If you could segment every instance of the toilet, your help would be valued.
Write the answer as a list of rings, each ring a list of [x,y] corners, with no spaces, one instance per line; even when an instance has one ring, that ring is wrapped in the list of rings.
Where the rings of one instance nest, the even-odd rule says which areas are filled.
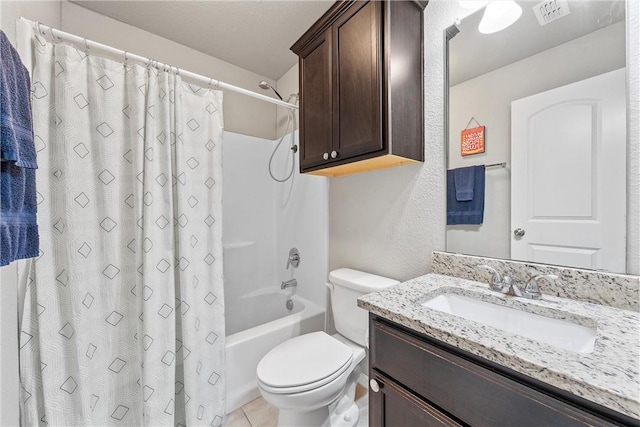
[[[400,282],[395,280],[351,269],[344,268],[331,271],[327,285],[330,289],[332,313],[337,334],[329,335],[324,332],[308,333],[288,340],[269,351],[258,364],[257,371],[258,388],[266,401],[279,409],[278,426],[356,426],[360,413],[354,399],[356,384],[361,372],[359,365],[365,356],[365,349],[368,345],[368,312],[357,306],[357,298],[368,293],[376,292]]]

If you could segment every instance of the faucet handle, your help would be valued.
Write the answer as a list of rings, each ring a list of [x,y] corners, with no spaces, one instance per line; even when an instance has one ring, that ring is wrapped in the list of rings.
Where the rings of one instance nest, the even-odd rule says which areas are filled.
[[[287,271],[289,268],[289,266],[294,266],[292,267],[297,268],[299,265],[300,261],[300,257],[299,250],[294,247],[290,249],[286,267]]]
[[[503,279],[501,274],[494,268],[490,266],[486,265],[477,265],[478,268],[482,268],[487,270],[488,271],[493,274],[493,276],[490,283],[492,289],[498,288],[502,288],[503,284]]]
[[[524,290],[523,294],[527,297],[533,299],[541,299],[542,295],[539,290],[537,280],[544,279],[550,282],[559,278],[557,275],[551,274],[541,274],[539,275],[531,276]]]

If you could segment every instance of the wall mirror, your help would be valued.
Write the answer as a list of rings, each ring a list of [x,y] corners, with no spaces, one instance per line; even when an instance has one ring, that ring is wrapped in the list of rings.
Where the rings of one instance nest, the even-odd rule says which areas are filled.
[[[484,217],[482,223],[446,225],[447,251],[467,254],[618,272],[626,272],[626,221],[639,219],[626,217],[626,81],[625,0],[546,1],[496,1],[460,20],[448,29],[448,116],[447,173],[452,178],[455,169],[484,164]],[[479,31],[493,3],[516,3],[522,11],[516,22],[501,31],[485,34]],[[468,151],[481,151],[474,154],[462,155],[463,131],[476,137],[463,147]],[[447,209],[448,214],[458,208],[455,201]],[[481,130],[484,138],[484,151],[480,147]]]

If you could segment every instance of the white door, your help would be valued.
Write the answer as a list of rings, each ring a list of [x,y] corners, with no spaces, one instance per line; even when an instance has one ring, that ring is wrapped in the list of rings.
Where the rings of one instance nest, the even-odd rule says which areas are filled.
[[[511,102],[512,129],[511,244],[511,259],[620,272],[625,272],[626,244],[626,111],[625,70],[621,69]]]

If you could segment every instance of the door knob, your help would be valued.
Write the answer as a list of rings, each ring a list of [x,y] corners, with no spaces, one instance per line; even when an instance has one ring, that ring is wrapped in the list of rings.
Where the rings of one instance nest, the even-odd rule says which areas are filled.
[[[337,151],[332,151],[331,154],[331,158],[334,159],[338,156],[338,155]]]
[[[323,155],[323,159],[326,160],[328,160],[329,156],[329,154],[325,152]]]
[[[379,382],[374,379],[371,379],[369,384],[371,389],[374,393],[378,393],[382,387],[382,386]]]
[[[514,236],[519,237],[521,237],[525,235],[525,230],[522,228],[516,228],[513,232]]]

